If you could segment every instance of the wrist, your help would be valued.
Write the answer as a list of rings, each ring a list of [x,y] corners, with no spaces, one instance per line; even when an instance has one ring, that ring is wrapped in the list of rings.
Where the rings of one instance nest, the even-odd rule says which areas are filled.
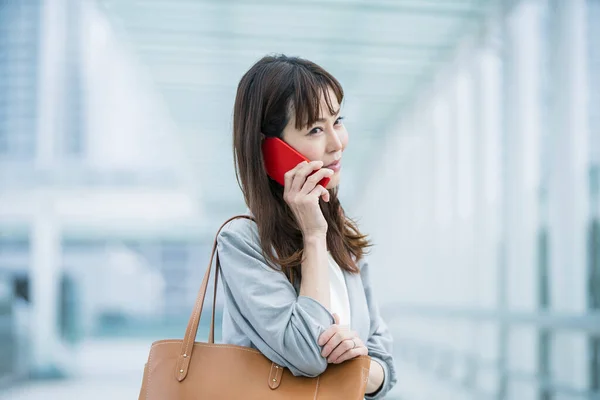
[[[312,233],[303,235],[303,239],[305,247],[308,246],[317,246],[326,245],[326,232],[314,232]]]
[[[379,360],[371,359],[371,364],[369,374],[369,378],[365,394],[369,395],[373,395],[378,392],[382,389],[385,377],[384,367],[377,361]]]

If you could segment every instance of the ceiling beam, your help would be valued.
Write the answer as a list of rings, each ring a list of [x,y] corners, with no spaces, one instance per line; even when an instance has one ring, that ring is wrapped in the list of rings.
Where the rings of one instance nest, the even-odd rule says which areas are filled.
[[[270,42],[276,42],[288,45],[293,44],[314,44],[317,39],[320,45],[327,45],[348,47],[355,52],[356,48],[381,49],[391,49],[397,51],[408,51],[418,53],[429,53],[447,50],[449,46],[445,43],[420,43],[413,41],[383,40],[349,40],[343,37],[335,37],[327,36],[321,37],[297,36],[277,34],[262,34],[224,30],[195,29],[189,30],[174,26],[161,27],[131,24],[127,24],[128,36],[144,48],[152,48],[157,43],[157,39],[163,40],[166,46],[176,46],[180,43],[193,42],[196,46],[203,40],[211,41],[218,40],[259,43],[264,45]],[[211,42],[216,45],[220,43]],[[391,32],[389,36],[394,36]]]
[[[316,12],[323,11],[332,11],[336,12],[345,11],[365,13],[395,13],[413,15],[423,15],[441,17],[449,17],[476,18],[481,16],[482,9],[487,1],[440,2],[423,0],[407,2],[396,1],[392,2],[378,2],[372,1],[366,2],[353,0],[335,1],[324,2],[319,0],[253,0],[249,2],[242,0],[179,0],[175,2],[162,0],[145,0],[134,2],[136,6],[141,7],[152,8],[157,6],[172,9],[179,7],[190,7],[197,8],[204,5],[216,5],[223,8],[241,6],[249,6],[253,7],[262,6],[285,8],[306,8],[313,7]],[[105,0],[104,4],[109,5],[116,2]]]

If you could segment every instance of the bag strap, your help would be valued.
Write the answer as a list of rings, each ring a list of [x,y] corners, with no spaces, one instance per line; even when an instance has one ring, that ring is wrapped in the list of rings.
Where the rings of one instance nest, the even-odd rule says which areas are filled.
[[[202,312],[205,297],[211,272],[213,261],[217,247],[217,237],[224,226],[234,219],[243,218],[255,221],[254,218],[248,215],[237,215],[224,222],[218,230],[214,240],[209,263],[204,276],[191,316],[188,323],[178,359],[177,358],[175,376],[180,383],[187,375],[193,351],[194,344]],[[208,343],[214,344],[214,327],[218,279],[220,266],[218,254],[217,254],[215,279],[214,280],[214,296],[213,300],[211,322]]]

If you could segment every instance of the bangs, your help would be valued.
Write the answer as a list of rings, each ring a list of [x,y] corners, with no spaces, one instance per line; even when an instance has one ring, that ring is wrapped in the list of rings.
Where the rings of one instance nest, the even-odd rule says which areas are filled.
[[[313,124],[323,116],[334,115],[340,110],[334,108],[331,96],[331,91],[335,97],[340,107],[343,99],[343,90],[340,84],[335,78],[324,71],[324,73],[316,73],[305,68],[299,67],[294,72],[294,92],[289,105],[290,111],[295,111],[295,125],[296,129],[302,129]],[[323,96],[328,110],[328,114],[322,112],[326,110],[321,110],[321,99]]]

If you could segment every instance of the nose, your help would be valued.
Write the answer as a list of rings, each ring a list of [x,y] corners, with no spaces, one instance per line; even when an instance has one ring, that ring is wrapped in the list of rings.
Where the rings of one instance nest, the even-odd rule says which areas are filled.
[[[329,130],[328,139],[328,147],[327,151],[331,153],[333,153],[342,150],[342,143],[339,136],[338,132],[334,129]]]

